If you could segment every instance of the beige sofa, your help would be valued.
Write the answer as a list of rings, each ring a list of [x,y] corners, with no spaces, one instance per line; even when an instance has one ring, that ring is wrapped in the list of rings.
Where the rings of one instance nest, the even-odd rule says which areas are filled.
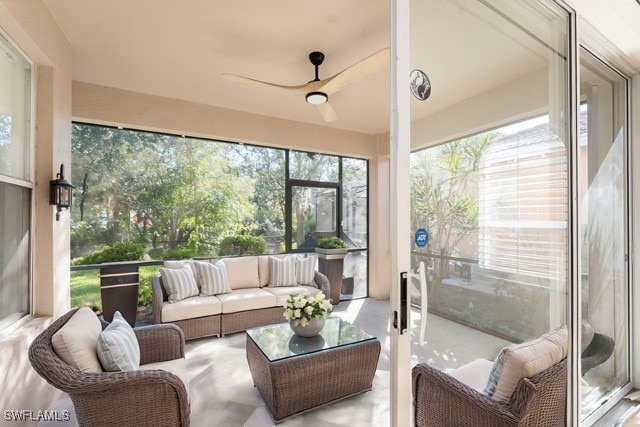
[[[327,277],[317,271],[313,271],[313,281],[310,285],[276,286],[270,283],[273,278],[271,272],[272,258],[279,259],[297,257],[293,255],[281,256],[260,255],[225,258],[218,260],[203,261],[199,260],[173,261],[165,261],[164,269],[183,269],[189,266],[200,290],[202,278],[198,273],[197,262],[214,263],[220,261],[224,264],[230,292],[214,295],[201,295],[191,296],[172,303],[169,298],[162,274],[152,277],[153,307],[153,320],[154,324],[173,323],[183,330],[186,340],[208,336],[218,336],[259,326],[285,321],[283,305],[288,295],[296,293],[316,294],[321,291],[328,298],[330,285]]]

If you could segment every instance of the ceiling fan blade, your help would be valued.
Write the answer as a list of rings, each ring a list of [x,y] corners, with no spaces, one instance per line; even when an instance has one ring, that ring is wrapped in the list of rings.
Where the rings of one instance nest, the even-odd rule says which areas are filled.
[[[329,102],[325,102],[325,103],[317,105],[318,109],[320,112],[325,122],[332,122],[338,119],[334,109],[333,108]]]
[[[374,54],[351,66],[337,74],[321,81],[318,89],[330,95],[355,82],[377,71],[385,66],[389,65],[390,48],[386,48]]]
[[[293,91],[298,92],[307,92],[313,90],[314,85],[310,84],[318,82],[311,82],[301,85],[290,86],[267,82],[245,77],[232,74],[224,73],[222,76],[228,80],[240,83],[259,85],[274,87]]]

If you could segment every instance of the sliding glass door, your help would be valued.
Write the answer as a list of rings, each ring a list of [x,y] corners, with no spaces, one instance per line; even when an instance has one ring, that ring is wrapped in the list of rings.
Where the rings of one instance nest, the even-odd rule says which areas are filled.
[[[570,13],[552,0],[473,0],[412,0],[407,11],[400,8],[399,15],[409,11],[409,58],[403,70],[402,48],[398,48],[396,70],[398,126],[392,133],[392,199],[394,230],[397,236],[392,295],[392,317],[398,329],[391,346],[397,346],[395,367],[406,370],[422,362],[445,372],[482,358],[492,363],[503,347],[537,337],[570,322],[570,192],[571,109],[570,94]],[[404,391],[397,390],[397,411],[391,422],[400,425],[412,399],[410,383]],[[405,331],[402,324],[403,293],[402,271],[407,271],[408,317]],[[407,378],[398,372],[391,387],[402,387]],[[404,101],[403,90],[412,94]],[[403,137],[411,141],[408,149]]]
[[[630,386],[629,254],[628,183],[627,79],[583,48],[580,53],[580,102],[578,158],[578,219],[580,231],[580,275],[583,359],[581,365],[582,387],[582,417],[589,424],[611,406]]]

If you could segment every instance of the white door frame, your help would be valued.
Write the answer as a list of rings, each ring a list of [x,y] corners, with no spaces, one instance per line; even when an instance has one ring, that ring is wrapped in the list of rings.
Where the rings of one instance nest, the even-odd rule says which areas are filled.
[[[400,301],[400,274],[409,271],[410,265],[410,120],[409,85],[410,28],[409,0],[391,0],[390,10],[391,20],[391,101],[390,134],[390,213],[391,249],[390,354],[390,425],[394,427],[404,427],[412,424],[412,399],[410,365],[410,339],[409,328],[402,330],[399,319],[402,309]],[[410,305],[405,301],[405,308],[407,315],[407,325],[410,325]]]

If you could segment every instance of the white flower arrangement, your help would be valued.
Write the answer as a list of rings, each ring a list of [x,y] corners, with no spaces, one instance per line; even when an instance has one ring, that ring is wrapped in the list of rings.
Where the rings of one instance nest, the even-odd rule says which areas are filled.
[[[332,311],[332,306],[331,302],[325,299],[325,295],[321,292],[314,296],[303,294],[290,294],[283,306],[285,309],[283,316],[289,321],[293,320],[295,325],[299,325],[306,326],[312,318],[321,317]]]

